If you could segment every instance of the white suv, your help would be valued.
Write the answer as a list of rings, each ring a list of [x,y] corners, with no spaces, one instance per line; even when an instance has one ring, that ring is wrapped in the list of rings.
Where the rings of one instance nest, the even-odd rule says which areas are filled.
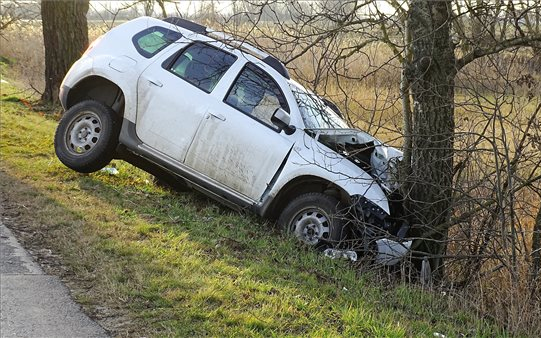
[[[190,21],[178,18],[158,19],[142,17],[116,27],[94,42],[67,74],[60,89],[60,99],[66,112],[60,122],[55,137],[55,153],[65,165],[79,172],[91,172],[101,169],[117,156],[169,182],[188,185],[236,209],[249,209],[264,217],[273,219],[303,242],[318,247],[336,246],[340,243],[348,243],[359,251],[371,248],[387,251],[401,242],[408,228],[401,220],[402,205],[394,179],[397,163],[403,154],[362,131],[350,128],[334,104],[317,96],[290,78],[287,70],[280,61],[248,44]]]

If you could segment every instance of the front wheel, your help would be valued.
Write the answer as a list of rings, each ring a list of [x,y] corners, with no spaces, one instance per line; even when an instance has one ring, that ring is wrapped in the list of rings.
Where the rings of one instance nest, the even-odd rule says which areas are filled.
[[[55,151],[60,161],[68,167],[78,172],[87,173],[93,172],[101,169],[113,159],[118,141],[118,137],[120,126],[116,113],[111,108],[93,100],[86,100],[75,105],[66,111],[57,128],[54,141]]]
[[[311,246],[320,247],[327,245],[336,246],[344,237],[343,233],[345,221],[339,214],[339,208],[340,202],[334,197],[320,193],[308,193],[299,196],[292,201],[283,211],[278,221],[279,225],[283,227],[287,232],[292,234],[300,241]]]

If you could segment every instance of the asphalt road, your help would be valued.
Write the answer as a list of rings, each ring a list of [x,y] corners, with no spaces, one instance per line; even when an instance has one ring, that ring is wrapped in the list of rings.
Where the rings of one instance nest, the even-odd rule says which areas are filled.
[[[38,265],[21,246],[8,228],[0,222],[0,337],[108,337],[105,330],[83,313],[80,307],[70,297],[68,290],[57,277],[44,274]]]

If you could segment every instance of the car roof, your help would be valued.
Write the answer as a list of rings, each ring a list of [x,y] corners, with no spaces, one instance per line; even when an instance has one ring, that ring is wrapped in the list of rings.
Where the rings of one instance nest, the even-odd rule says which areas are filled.
[[[224,44],[239,50],[244,53],[252,56],[256,58],[271,67],[281,75],[288,80],[290,80],[290,75],[284,64],[277,58],[270,54],[250,44],[243,40],[239,40],[223,32],[213,30],[207,27],[185,19],[177,17],[171,17],[163,19],[164,22],[183,28],[194,33],[206,36],[214,40],[224,43]]]

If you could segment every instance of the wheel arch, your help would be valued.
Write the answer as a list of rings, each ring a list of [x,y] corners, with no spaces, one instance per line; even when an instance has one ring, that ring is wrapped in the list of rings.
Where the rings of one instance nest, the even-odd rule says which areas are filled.
[[[336,184],[330,181],[320,177],[311,175],[304,175],[293,179],[284,185],[273,199],[268,208],[264,211],[263,216],[272,219],[277,219],[280,215],[280,213],[290,201],[301,195],[312,192],[317,192],[332,196],[344,203],[349,203],[351,199],[350,195],[342,188]]]
[[[96,75],[92,75],[81,80],[72,88],[68,92],[66,103],[66,110],[78,103],[90,99],[95,100],[109,107],[120,117],[122,117],[124,113],[125,103],[125,95],[123,90],[118,85],[106,78]]]

